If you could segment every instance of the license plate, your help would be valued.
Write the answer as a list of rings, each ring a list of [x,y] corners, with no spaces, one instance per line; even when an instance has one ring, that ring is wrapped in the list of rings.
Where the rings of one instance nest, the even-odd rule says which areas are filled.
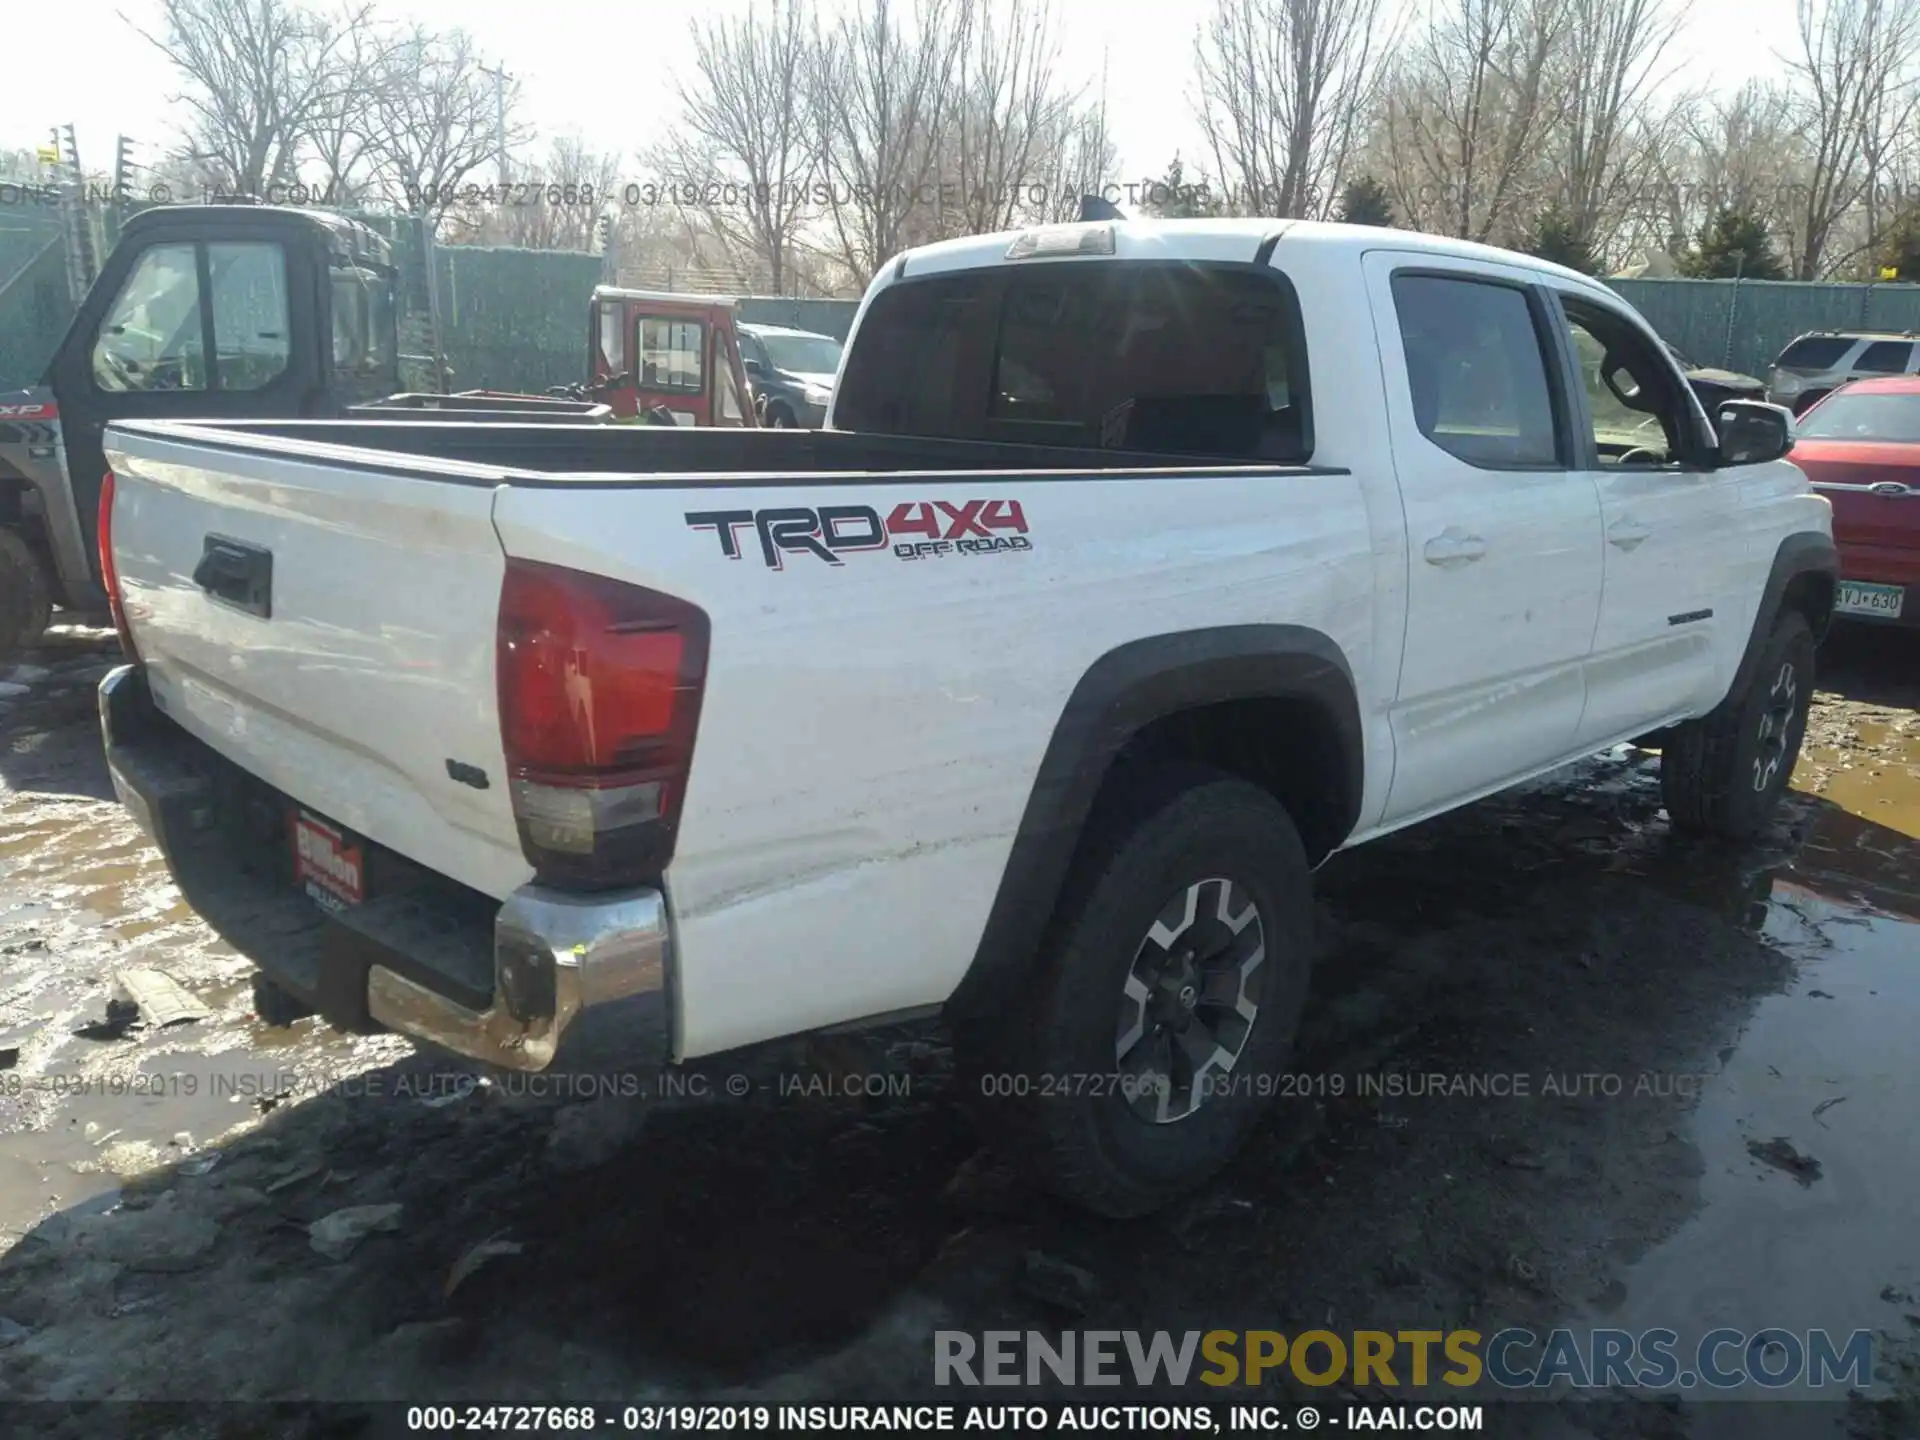
[[[1904,586],[1842,581],[1838,587],[1835,605],[1836,613],[1872,616],[1897,620],[1902,614],[1905,590]]]
[[[330,910],[359,905],[364,899],[364,855],[362,845],[335,827],[297,808],[292,814],[292,840],[296,880],[310,897]]]

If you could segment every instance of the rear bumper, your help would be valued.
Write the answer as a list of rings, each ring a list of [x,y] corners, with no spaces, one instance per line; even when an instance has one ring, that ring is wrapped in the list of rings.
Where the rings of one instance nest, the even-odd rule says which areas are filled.
[[[279,984],[344,1028],[394,1030],[484,1063],[524,1072],[658,1064],[671,1058],[671,925],[664,897],[655,889],[582,896],[525,885],[501,904],[384,852],[378,857],[399,880],[389,892],[349,911],[327,912],[293,885],[283,837],[287,800],[172,723],[154,704],[142,671],[129,664],[108,674],[98,692],[106,757],[117,796],[162,851],[185,899],[220,935]]]

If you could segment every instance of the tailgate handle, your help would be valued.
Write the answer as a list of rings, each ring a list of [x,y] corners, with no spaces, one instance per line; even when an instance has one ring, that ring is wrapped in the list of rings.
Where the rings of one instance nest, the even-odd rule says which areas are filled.
[[[270,551],[230,539],[210,535],[205,537],[203,554],[193,574],[194,583],[215,599],[262,618],[270,618],[271,607],[272,556]]]

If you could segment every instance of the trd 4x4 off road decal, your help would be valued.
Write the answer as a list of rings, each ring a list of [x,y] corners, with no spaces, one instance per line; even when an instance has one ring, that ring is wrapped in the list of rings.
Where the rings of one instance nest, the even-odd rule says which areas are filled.
[[[767,567],[782,570],[786,553],[809,554],[837,567],[846,553],[890,549],[897,558],[909,560],[952,554],[972,555],[1031,550],[1022,506],[1018,500],[991,500],[904,502],[895,506],[884,521],[874,508],[861,505],[789,507],[754,510],[690,512],[684,516],[691,529],[715,531],[725,557],[738,560],[742,554],[741,529],[750,528],[756,535]]]

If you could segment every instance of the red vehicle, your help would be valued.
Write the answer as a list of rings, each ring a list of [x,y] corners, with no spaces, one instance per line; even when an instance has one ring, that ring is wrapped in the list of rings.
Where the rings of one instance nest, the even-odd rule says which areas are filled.
[[[601,286],[595,290],[590,309],[589,340],[593,394],[611,406],[615,420],[630,420],[659,406],[671,412],[679,425],[751,427],[757,426],[738,346],[735,299],[650,292]]]
[[[1920,624],[1920,374],[1858,380],[1840,387],[1806,411],[1797,421],[1791,458],[1833,505],[1833,532],[1842,566],[1834,614],[1894,623]]]

